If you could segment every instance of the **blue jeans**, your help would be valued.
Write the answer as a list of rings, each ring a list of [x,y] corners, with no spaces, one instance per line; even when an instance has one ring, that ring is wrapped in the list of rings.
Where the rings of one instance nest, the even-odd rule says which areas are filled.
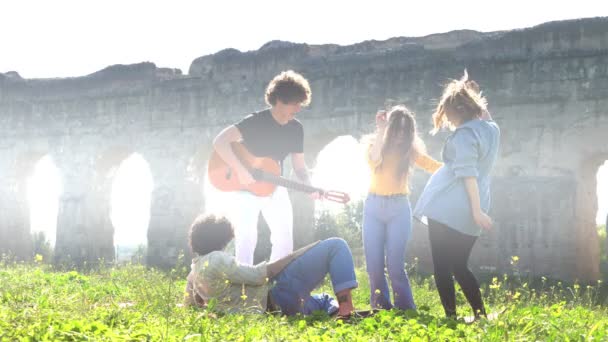
[[[346,289],[351,289],[358,286],[355,275],[352,254],[347,244],[343,239],[332,238],[322,241],[292,262],[274,278],[274,284],[270,291],[273,302],[280,307],[283,313],[289,315],[300,313],[307,315],[317,310],[321,310],[331,314],[337,311],[338,306],[335,300],[326,294],[311,296],[311,291],[319,285],[329,272],[333,288],[335,294]]]
[[[414,302],[408,276],[405,270],[405,250],[411,234],[412,226],[412,220],[410,203],[407,195],[385,196],[369,194],[365,201],[363,219],[363,242],[370,285],[370,301],[372,308],[389,309],[393,307],[391,303],[387,280],[385,274],[385,260],[394,295],[395,307],[403,310],[416,308]]]

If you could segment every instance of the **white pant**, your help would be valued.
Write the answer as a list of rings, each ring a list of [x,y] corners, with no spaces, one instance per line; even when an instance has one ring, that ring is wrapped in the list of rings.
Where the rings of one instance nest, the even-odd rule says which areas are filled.
[[[230,205],[232,209],[228,212],[228,216],[233,224],[235,231],[235,256],[238,261],[244,264],[253,265],[254,252],[257,242],[257,231],[259,213],[261,212],[270,230],[270,239],[272,246],[270,262],[280,259],[293,251],[293,214],[292,207],[287,190],[282,187],[278,187],[271,196],[261,197],[243,191],[230,193]]]

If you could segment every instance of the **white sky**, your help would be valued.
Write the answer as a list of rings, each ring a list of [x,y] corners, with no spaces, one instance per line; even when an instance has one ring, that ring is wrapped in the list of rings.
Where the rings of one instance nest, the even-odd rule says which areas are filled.
[[[102,1],[70,0],[9,0],[0,2],[0,72],[17,71],[25,78],[79,76],[91,73],[113,64],[127,64],[150,61],[161,67],[180,68],[186,74],[192,59],[231,47],[244,51],[257,49],[267,42],[276,39],[313,44],[334,43],[345,45],[371,39],[382,40],[398,36],[419,36],[459,29],[474,29],[480,31],[493,31],[533,26],[548,21],[608,15],[608,4],[605,0],[547,1],[514,0],[506,1],[479,0],[457,1],[433,1],[377,0],[373,1],[313,0],[294,2],[274,0],[259,1],[233,0],[200,1],[184,0],[163,1],[147,0],[106,0]]]

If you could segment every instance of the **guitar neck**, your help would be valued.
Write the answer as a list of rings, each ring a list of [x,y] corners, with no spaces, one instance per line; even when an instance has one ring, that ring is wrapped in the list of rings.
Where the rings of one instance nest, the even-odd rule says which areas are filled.
[[[304,184],[289,180],[283,177],[272,174],[258,169],[252,170],[252,175],[256,180],[270,183],[287,188],[308,193],[318,192],[323,193],[325,192],[321,189]]]

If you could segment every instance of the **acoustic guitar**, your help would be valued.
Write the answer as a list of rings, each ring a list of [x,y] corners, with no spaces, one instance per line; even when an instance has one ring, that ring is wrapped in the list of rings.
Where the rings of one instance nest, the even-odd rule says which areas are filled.
[[[258,196],[264,197],[272,194],[277,186],[282,186],[291,189],[308,193],[318,192],[325,199],[340,203],[347,203],[350,199],[349,195],[343,192],[337,191],[329,191],[314,187],[287,179],[281,176],[281,168],[278,162],[268,157],[258,157],[249,152],[243,144],[238,142],[232,142],[231,147],[235,155],[251,174],[255,182],[246,186],[241,184],[235,171],[220,157],[218,153],[214,150],[208,164],[208,176],[211,184],[220,191],[248,191]]]

